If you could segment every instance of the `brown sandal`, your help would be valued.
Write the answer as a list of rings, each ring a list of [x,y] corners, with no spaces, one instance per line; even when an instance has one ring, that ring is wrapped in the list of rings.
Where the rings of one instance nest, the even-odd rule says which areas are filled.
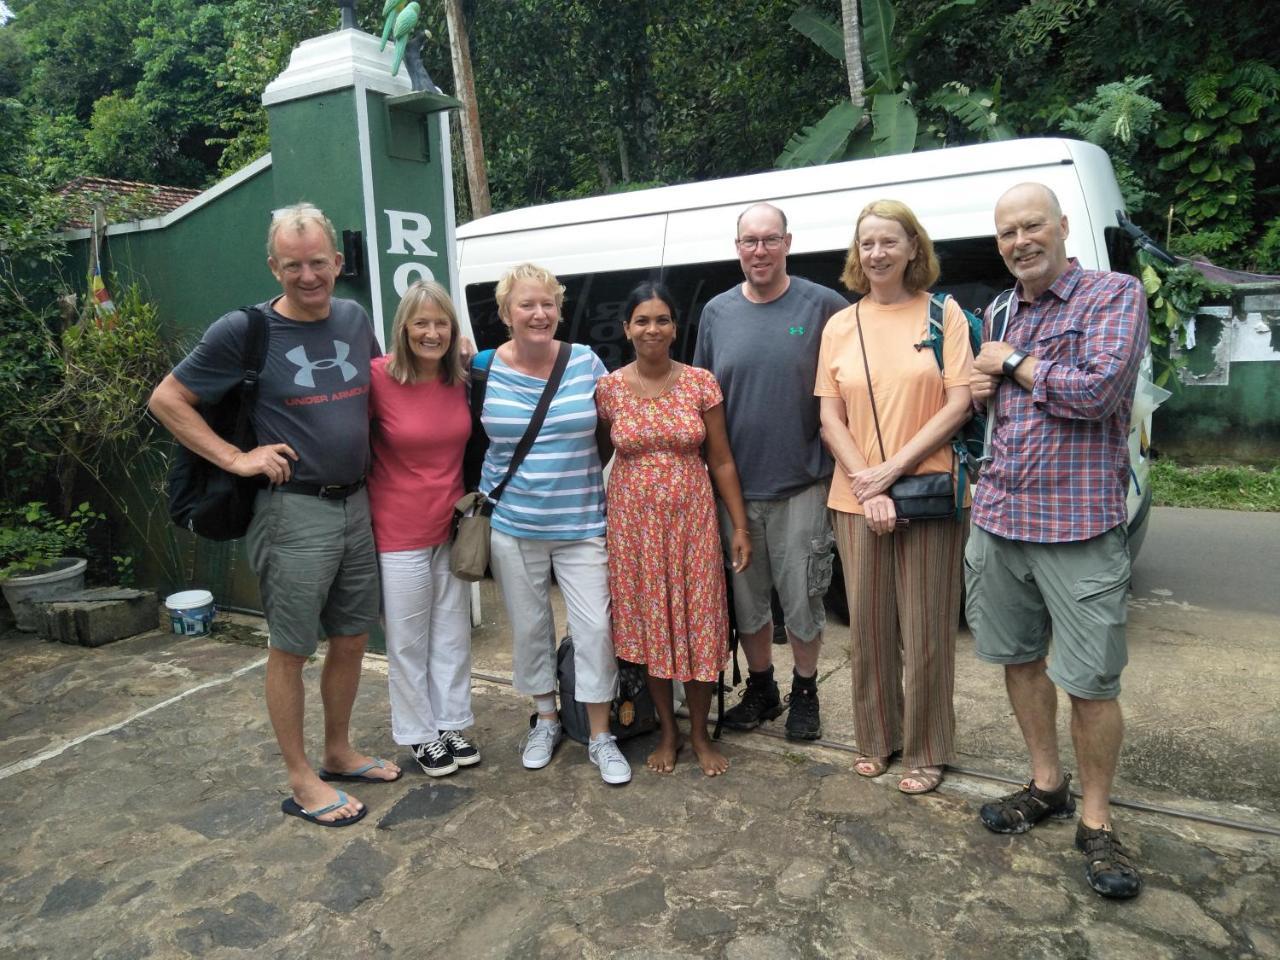
[[[854,764],[854,772],[866,778],[876,778],[882,775],[889,769],[889,757],[864,756],[859,757]],[[869,770],[860,769],[860,765],[868,766]]]
[[[923,767],[917,767],[910,770],[900,781],[899,790],[905,794],[918,795],[934,791],[941,783],[944,775],[941,766],[936,772]],[[910,787],[906,785],[913,781],[920,786]]]

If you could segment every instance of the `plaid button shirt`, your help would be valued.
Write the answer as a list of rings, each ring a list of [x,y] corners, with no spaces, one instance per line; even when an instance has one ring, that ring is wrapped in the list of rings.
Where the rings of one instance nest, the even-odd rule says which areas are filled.
[[[995,419],[990,462],[983,471],[973,498],[972,521],[984,530],[1006,539],[1037,542],[1063,542],[1089,539],[1127,521],[1126,498],[1130,471],[1127,435],[1136,380],[1148,337],[1145,291],[1138,280],[1128,274],[1083,270],[1073,257],[1067,270],[1035,302],[1026,302],[1018,284],[1004,340],[1038,360],[1030,393],[1006,376],[995,393]],[[989,307],[986,337],[991,338]]]

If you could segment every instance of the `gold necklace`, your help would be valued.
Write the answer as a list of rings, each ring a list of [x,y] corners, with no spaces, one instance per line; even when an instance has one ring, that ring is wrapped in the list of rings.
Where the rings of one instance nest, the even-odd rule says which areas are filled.
[[[664,394],[670,385],[676,371],[676,365],[673,361],[670,365],[670,370],[661,388],[657,393],[650,395],[645,387],[637,366],[633,364],[632,369],[637,389],[642,399],[658,399]]]

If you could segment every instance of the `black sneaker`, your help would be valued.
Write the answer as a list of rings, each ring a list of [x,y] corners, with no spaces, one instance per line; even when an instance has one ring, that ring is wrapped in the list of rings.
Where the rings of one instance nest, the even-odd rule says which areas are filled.
[[[783,708],[777,684],[770,669],[765,673],[754,675],[749,673],[745,689],[742,693],[740,702],[733,707],[725,711],[722,722],[725,727],[736,730],[752,730],[765,721],[774,719],[781,715]]]
[[[424,773],[432,777],[439,777],[451,774],[457,771],[459,765],[457,761],[450,753],[443,740],[436,739],[413,746],[414,756]]]
[[[481,758],[478,749],[456,730],[448,730],[440,732],[440,738],[449,753],[460,767],[464,767],[478,764]]]
[[[1027,786],[999,800],[984,804],[980,810],[980,818],[985,826],[994,832],[1005,834],[1019,834],[1027,831],[1046,818],[1059,820],[1070,819],[1075,813],[1075,801],[1069,790],[1071,775],[1066,774],[1061,785],[1053,791],[1043,791],[1035,785],[1034,780],[1028,782]]]
[[[786,738],[790,740],[818,740],[821,736],[821,728],[818,693],[816,683],[802,686],[793,683],[791,691],[787,697],[789,709],[785,727]]]
[[[1135,897],[1141,892],[1143,885],[1142,877],[1131,861],[1120,840],[1113,830],[1087,828],[1082,820],[1078,825],[1075,841],[1076,848],[1084,853],[1087,860],[1086,878],[1091,888],[1104,897],[1118,899],[1129,899]]]

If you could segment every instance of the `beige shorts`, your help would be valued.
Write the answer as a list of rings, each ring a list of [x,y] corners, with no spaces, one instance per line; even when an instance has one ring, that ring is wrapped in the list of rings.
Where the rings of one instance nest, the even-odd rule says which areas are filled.
[[[977,656],[984,661],[1001,664],[1027,663],[1049,656],[1048,677],[1071,695],[1092,700],[1116,699],[1120,692],[1120,675],[1127,662],[1126,625],[1130,560],[1124,523],[1088,541],[1041,543],[1006,540],[973,525],[965,551],[966,617],[975,639]]]
[[[746,501],[749,529],[752,542],[752,562],[744,573],[730,573],[738,632],[751,635],[768,625],[772,619],[771,592],[776,589],[782,605],[786,627],[795,638],[805,643],[819,638],[825,625],[824,597],[832,579],[834,540],[826,502],[829,484],[825,480],[782,500]],[[731,544],[733,525],[726,507],[719,503],[722,544]]]

